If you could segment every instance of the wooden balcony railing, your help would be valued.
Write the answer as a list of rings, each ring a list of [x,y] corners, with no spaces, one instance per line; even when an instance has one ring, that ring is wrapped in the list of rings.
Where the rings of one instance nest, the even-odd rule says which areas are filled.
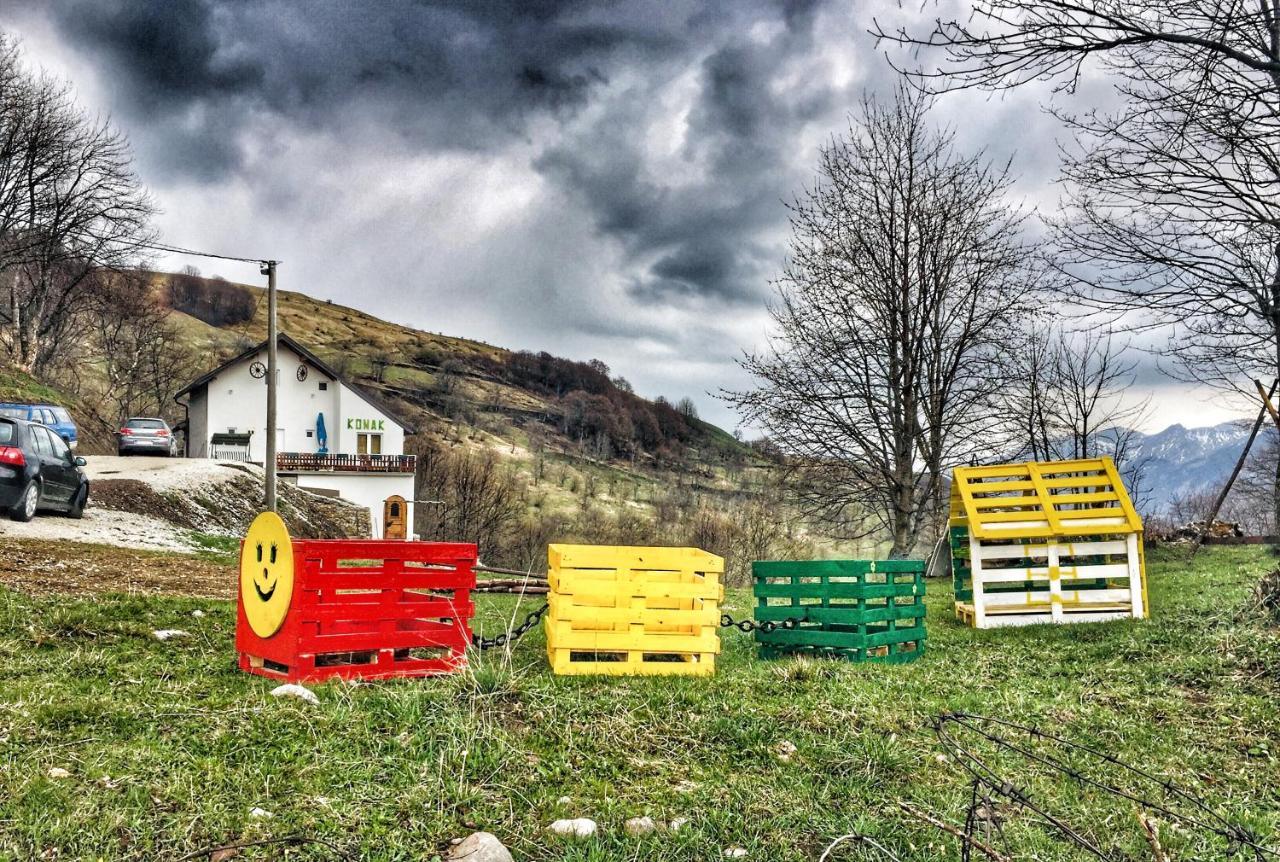
[[[277,470],[284,472],[351,472],[374,473],[414,473],[416,465],[416,455],[373,455],[290,453],[277,453]]]

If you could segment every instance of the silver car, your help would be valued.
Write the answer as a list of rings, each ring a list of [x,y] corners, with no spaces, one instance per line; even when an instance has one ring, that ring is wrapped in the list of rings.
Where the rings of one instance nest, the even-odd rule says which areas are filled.
[[[117,449],[119,455],[140,454],[147,454],[171,457],[177,454],[175,439],[171,428],[163,419],[136,417],[125,420],[117,432]]]

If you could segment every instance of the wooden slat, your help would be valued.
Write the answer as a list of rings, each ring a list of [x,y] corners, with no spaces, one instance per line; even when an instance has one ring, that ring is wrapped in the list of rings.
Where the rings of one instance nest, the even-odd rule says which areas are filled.
[[[1034,543],[1032,544],[986,545],[979,546],[979,555],[984,560],[1014,559],[1023,557],[1044,558],[1048,556],[1048,544]],[[1099,541],[1064,542],[1059,543],[1062,555],[1067,557],[1076,556],[1122,554],[1126,553],[1127,547],[1124,540]]]
[[[992,508],[1004,508],[1016,506],[1033,507],[1039,507],[1041,503],[1039,496],[1032,496],[998,497],[974,497],[974,506],[981,509]]]

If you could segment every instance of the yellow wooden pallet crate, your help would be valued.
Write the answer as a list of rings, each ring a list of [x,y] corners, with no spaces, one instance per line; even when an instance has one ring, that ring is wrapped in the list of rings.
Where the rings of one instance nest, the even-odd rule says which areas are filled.
[[[1141,522],[1111,458],[1103,458],[956,468],[952,482],[950,527],[957,617],[978,628],[1045,622],[1076,622],[1147,616],[1147,604]]]
[[[549,608],[544,623],[550,662],[556,674],[687,674],[708,675],[714,673],[714,657],[719,651],[719,604],[723,597],[723,559],[695,548],[551,545],[548,551]]]

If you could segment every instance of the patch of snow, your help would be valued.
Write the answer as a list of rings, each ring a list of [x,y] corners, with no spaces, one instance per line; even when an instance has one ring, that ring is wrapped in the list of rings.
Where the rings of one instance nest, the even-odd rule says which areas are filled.
[[[228,482],[248,472],[260,479],[263,470],[256,465],[210,459],[102,456],[86,456],[85,474],[90,480],[127,479],[145,482],[158,492],[189,489],[195,486]]]
[[[199,549],[190,541],[188,532],[160,519],[137,514],[92,508],[92,498],[90,507],[81,520],[66,518],[53,513],[40,512],[32,522],[22,523],[6,520],[0,521],[0,535],[16,539],[58,540],[110,545],[132,549],[193,553]]]

